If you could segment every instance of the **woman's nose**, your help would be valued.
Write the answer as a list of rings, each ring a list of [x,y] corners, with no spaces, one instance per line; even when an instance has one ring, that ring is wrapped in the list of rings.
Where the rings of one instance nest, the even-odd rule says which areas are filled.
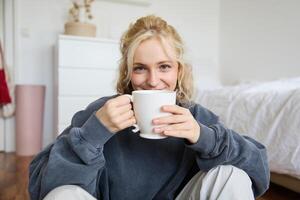
[[[150,87],[156,87],[159,83],[159,78],[157,73],[155,72],[150,72],[148,77],[147,82]]]

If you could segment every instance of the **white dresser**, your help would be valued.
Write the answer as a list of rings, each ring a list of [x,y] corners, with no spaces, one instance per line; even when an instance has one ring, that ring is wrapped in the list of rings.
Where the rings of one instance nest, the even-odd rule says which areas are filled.
[[[117,77],[118,63],[120,58],[119,45],[118,41],[108,40],[110,39],[80,37],[60,35],[56,47],[56,66],[54,72],[54,125],[56,134],[60,133],[70,124],[72,116],[78,111],[83,109],[90,103],[100,97],[109,95],[116,94],[115,88]]]

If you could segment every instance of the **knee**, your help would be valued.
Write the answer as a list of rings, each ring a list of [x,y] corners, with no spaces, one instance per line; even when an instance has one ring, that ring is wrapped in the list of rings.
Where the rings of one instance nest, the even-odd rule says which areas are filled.
[[[215,173],[225,178],[235,179],[244,182],[242,183],[247,183],[251,185],[252,183],[250,178],[246,172],[241,169],[231,165],[220,165],[210,170],[208,173]]]
[[[220,165],[210,170],[207,174],[208,177],[213,177],[214,180],[221,179],[225,181],[223,182],[227,182],[227,186],[232,186],[233,188],[242,187],[247,190],[252,191],[252,182],[250,178],[246,172],[244,171],[243,170],[231,165]]]
[[[73,199],[77,199],[75,198],[79,196],[77,195],[82,192],[86,192],[80,187],[75,185],[64,185],[55,188],[49,192],[43,200],[58,200]]]
[[[254,198],[252,188],[252,183],[250,178],[246,172],[238,168],[231,165],[220,165],[208,171],[203,180],[203,190],[202,194],[209,194],[212,198],[211,199],[222,199],[249,199],[253,200]]]

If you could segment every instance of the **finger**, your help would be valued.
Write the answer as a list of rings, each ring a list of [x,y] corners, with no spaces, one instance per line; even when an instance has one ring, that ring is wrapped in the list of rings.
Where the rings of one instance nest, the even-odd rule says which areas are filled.
[[[175,114],[176,115],[171,115],[157,118],[153,119],[153,123],[154,125],[169,124],[181,123],[187,121],[187,117],[185,115],[181,115]]]
[[[116,105],[117,107],[125,105],[130,104],[131,101],[130,101],[129,97],[125,95],[120,95],[122,96],[117,96],[119,97],[115,98],[117,102],[116,101]]]
[[[132,105],[130,104],[126,104],[124,105],[114,109],[115,110],[111,111],[111,116],[119,116],[131,110],[132,110]]]
[[[120,130],[130,127],[134,124],[136,124],[136,120],[135,117],[132,117],[128,119],[120,124],[119,127]]]
[[[190,127],[189,123],[177,123],[179,124],[174,124],[163,127],[162,127],[164,131],[180,130],[184,131],[189,130],[191,129],[191,125]]]
[[[112,100],[112,105],[116,107],[118,107],[128,104],[130,104],[131,101],[130,100],[127,96],[123,95],[117,97],[113,99]]]
[[[190,127],[189,123],[177,123],[179,124],[174,124],[160,127],[156,127],[154,128],[154,132],[159,133],[161,133],[165,131],[174,131],[172,130],[186,131],[191,129],[191,125]]]
[[[134,115],[133,111],[131,110],[130,110],[126,112],[116,117],[115,117],[113,121],[115,124],[122,123],[127,120],[133,117]]]
[[[162,111],[165,112],[169,112],[175,114],[185,114],[189,112],[189,110],[185,108],[181,107],[177,105],[166,105],[162,106]]]
[[[163,135],[176,137],[181,138],[187,138],[187,136],[189,133],[189,131],[181,130],[173,130],[167,131],[168,130],[164,131],[163,132],[162,131]]]
[[[125,106],[111,108],[107,110],[108,114],[111,118],[114,118],[119,116],[131,110],[132,110],[131,107],[131,105],[129,104],[127,105],[123,105]]]

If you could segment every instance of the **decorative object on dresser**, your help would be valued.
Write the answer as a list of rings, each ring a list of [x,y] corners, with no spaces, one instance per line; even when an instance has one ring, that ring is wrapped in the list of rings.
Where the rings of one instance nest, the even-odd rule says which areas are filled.
[[[93,19],[93,15],[91,13],[91,6],[94,0],[73,0],[72,2],[72,6],[69,11],[69,13],[70,21],[65,24],[65,34],[68,35],[86,36],[91,37],[95,37],[96,35],[96,26],[89,22]]]
[[[113,40],[101,38],[95,38],[72,36],[60,35],[56,47],[56,60],[57,66],[55,67],[54,78],[54,126],[56,135],[62,132],[71,122],[72,116],[79,110],[85,109],[88,104],[101,97],[116,94],[115,86],[117,77],[118,63],[120,57],[119,46],[119,42]]]

